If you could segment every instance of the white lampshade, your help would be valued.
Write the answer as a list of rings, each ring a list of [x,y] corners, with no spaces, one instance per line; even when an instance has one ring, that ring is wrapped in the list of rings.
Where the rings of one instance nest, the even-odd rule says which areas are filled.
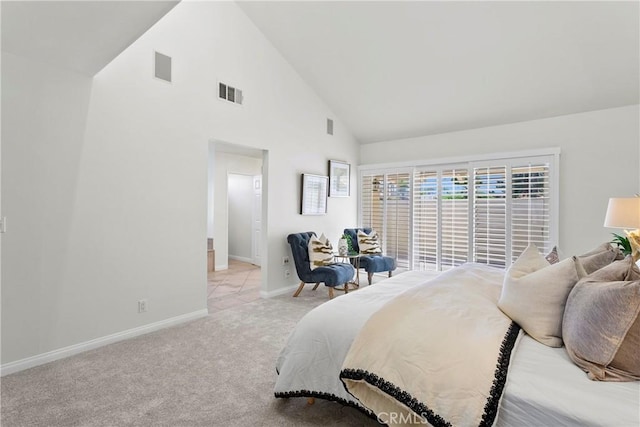
[[[635,197],[631,198],[610,198],[609,201],[604,224],[605,227],[616,228],[621,228],[636,229],[640,228],[640,197]]]

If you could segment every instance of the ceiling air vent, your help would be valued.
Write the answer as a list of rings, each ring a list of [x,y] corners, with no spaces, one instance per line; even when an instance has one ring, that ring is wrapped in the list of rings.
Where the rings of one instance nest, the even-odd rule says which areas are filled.
[[[162,54],[158,52],[155,52],[155,77],[159,79],[171,82],[172,76],[172,60],[169,56]]]
[[[228,85],[223,83],[219,83],[219,98],[238,104],[243,104],[243,95],[241,90]]]

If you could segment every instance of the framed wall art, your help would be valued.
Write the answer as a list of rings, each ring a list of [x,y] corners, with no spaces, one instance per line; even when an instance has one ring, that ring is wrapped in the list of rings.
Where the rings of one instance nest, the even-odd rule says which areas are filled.
[[[328,177],[324,176],[309,174],[302,174],[301,197],[301,208],[300,213],[303,215],[323,215],[327,213]]]
[[[329,160],[329,197],[348,197],[350,194],[350,164],[342,161],[334,160]]]

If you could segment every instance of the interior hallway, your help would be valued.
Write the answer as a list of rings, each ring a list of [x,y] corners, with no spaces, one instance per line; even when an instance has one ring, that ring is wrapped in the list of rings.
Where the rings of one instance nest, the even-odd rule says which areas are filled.
[[[210,314],[216,312],[260,299],[261,275],[261,271],[260,267],[249,263],[229,259],[229,268],[225,270],[210,272],[208,274],[208,283],[207,296],[208,310]]]

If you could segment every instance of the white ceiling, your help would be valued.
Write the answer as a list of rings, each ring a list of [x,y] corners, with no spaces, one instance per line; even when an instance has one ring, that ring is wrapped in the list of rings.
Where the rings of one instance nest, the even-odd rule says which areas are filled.
[[[301,1],[287,2],[241,1],[240,7],[362,143],[440,133],[489,126],[639,103],[640,73],[639,2],[522,2],[413,2],[397,1],[377,2],[345,1],[313,2]]]
[[[28,57],[93,76],[151,27],[180,1],[2,1],[1,8],[2,50],[18,55]]]
[[[284,1],[241,1],[240,7],[329,106],[360,142],[365,143],[489,126],[639,103],[640,59],[639,2],[550,2],[528,1],[496,2],[372,1]],[[170,10],[179,1],[2,1],[2,50],[94,75]]]

